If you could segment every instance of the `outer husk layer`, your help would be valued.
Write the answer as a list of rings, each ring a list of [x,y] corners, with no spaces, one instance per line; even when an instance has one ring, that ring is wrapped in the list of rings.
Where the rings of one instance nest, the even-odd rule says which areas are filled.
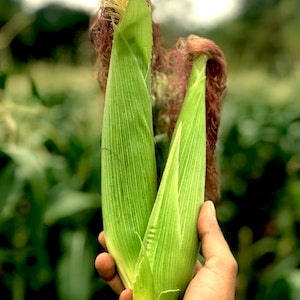
[[[152,104],[151,75],[178,78],[173,72],[160,70],[159,66],[163,66],[159,55],[152,58],[153,40],[151,10],[146,0],[129,0],[126,7],[117,10],[117,0],[107,0],[104,13],[105,17],[110,16],[110,24],[105,19],[105,31],[112,33],[106,40],[111,48],[102,58],[104,69],[109,68],[108,77],[104,74],[99,81],[105,92],[105,103],[102,134],[102,206],[106,244],[118,267],[118,271],[126,287],[134,290],[134,299],[153,300],[177,299],[183,296],[186,287],[193,275],[199,248],[199,243],[196,225],[200,207],[206,196],[210,199],[216,197],[218,188],[215,180],[217,176],[214,159],[220,108],[220,98],[225,86],[225,61],[219,49],[210,41],[193,36],[188,37],[187,42],[181,41],[182,49],[173,57],[181,57],[186,68],[183,78],[188,74],[183,102],[173,135],[168,158],[158,190],[156,190],[156,164],[152,118]],[[175,91],[174,95],[177,100],[179,94]],[[151,61],[154,67],[151,71]]]

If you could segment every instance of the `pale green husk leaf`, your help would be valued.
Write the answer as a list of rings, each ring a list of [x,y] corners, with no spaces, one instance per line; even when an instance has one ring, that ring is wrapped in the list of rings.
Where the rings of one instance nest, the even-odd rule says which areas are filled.
[[[145,250],[141,251],[141,256],[147,255],[148,260],[140,257],[140,261],[149,261],[153,278],[155,299],[178,299],[178,294],[183,295],[185,289],[193,275],[199,248],[199,244],[196,225],[200,207],[204,200],[205,177],[206,139],[205,96],[205,71],[207,58],[204,56],[197,59],[194,63],[191,74],[187,94],[175,130],[170,152],[162,179],[143,242],[143,246]]]
[[[150,69],[152,46],[152,35],[151,12],[145,1],[135,0],[130,0],[119,24],[114,29],[114,36],[106,94],[103,121],[101,161],[102,181],[102,206],[106,241],[109,251],[115,260],[119,268],[119,272],[126,286],[131,288],[134,277],[135,266],[140,250],[141,245],[140,241],[143,237],[154,202],[156,191],[156,169],[152,123],[152,107],[150,91]]]
[[[174,132],[169,155],[160,186],[156,196],[156,168],[152,122],[151,84],[150,79],[151,74],[152,34],[151,11],[144,0],[129,0],[125,11],[119,24],[114,26],[114,36],[106,94],[103,122],[102,143],[102,205],[104,225],[107,246],[117,265],[121,277],[126,287],[134,289],[134,300],[175,300],[182,296],[188,283],[192,278],[198,254],[199,244],[197,229],[197,220],[200,207],[204,199],[206,161],[205,76],[207,57],[204,55],[195,59],[190,77],[187,93]]]

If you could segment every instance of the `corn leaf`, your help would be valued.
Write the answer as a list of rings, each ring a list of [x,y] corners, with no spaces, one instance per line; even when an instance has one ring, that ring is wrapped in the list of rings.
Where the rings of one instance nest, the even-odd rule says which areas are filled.
[[[94,194],[90,193],[90,194],[72,190],[65,189],[63,192],[55,194],[57,198],[49,203],[45,210],[44,218],[44,222],[48,225],[54,224],[62,219],[67,218],[86,211],[94,209],[99,206],[100,199],[98,194]]]
[[[87,234],[83,231],[79,230],[73,232],[69,231],[65,231],[62,236],[62,244],[64,250],[64,254],[59,262],[57,272],[57,288],[59,295],[59,299],[64,300],[86,300],[91,299],[91,279],[93,275],[93,267],[91,263],[93,259],[93,253],[88,241]]]
[[[186,97],[175,129],[168,159],[144,239],[141,254],[140,261],[149,261],[154,289],[154,299],[178,299],[178,294],[183,295],[185,288],[192,277],[198,254],[199,244],[196,225],[200,207],[204,199],[206,144],[205,91],[205,73],[207,57],[203,56],[195,60],[192,70]],[[140,299],[141,295],[147,295],[146,290],[141,293],[135,289],[136,299]],[[142,257],[146,255],[147,259]]]
[[[156,195],[156,169],[152,123],[152,107],[150,89],[150,68],[152,49],[152,29],[151,12],[145,1],[135,0],[129,0],[124,14],[119,24],[114,26],[114,37],[107,85],[103,120],[101,157],[102,161],[102,207],[107,246],[118,266],[120,275],[127,287],[133,288],[134,274],[135,265],[141,248],[141,244]]]
[[[140,259],[142,263],[138,263],[137,278],[134,288],[134,299],[143,299],[148,300],[158,299],[159,295],[162,291],[166,294],[166,291],[160,289],[161,286],[172,286],[173,276],[168,270],[163,271],[156,269],[157,262],[161,263],[165,266],[160,269],[168,268],[172,262],[172,256],[178,255],[177,251],[182,239],[180,225],[180,220],[178,202],[178,186],[179,164],[179,155],[181,134],[180,125],[177,131],[173,145],[164,173],[164,178],[169,180],[162,180],[161,184],[149,223],[146,234],[146,241],[142,247]],[[138,281],[146,274],[147,272],[147,277],[152,276],[142,286]],[[167,291],[173,293],[178,294],[178,289],[177,291]],[[148,289],[152,286],[153,290]],[[145,277],[141,280],[145,281]]]

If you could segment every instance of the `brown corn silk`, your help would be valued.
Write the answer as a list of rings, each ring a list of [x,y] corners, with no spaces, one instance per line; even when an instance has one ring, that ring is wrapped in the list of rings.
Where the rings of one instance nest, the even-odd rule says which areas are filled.
[[[191,35],[186,40],[180,39],[177,43],[177,48],[169,53],[169,59],[174,67],[174,76],[171,81],[170,87],[175,91],[177,87],[177,96],[173,101],[169,101],[167,107],[167,113],[170,119],[169,128],[169,135],[173,131],[184,97],[193,60],[194,57],[205,54],[208,58],[206,69],[206,132],[207,136],[206,149],[206,172],[205,195],[205,199],[215,201],[219,198],[219,179],[216,161],[216,146],[220,121],[220,113],[223,94],[226,88],[226,61],[223,53],[213,41],[193,35]]]
[[[206,132],[207,136],[206,147],[206,168],[205,199],[215,201],[219,198],[219,178],[216,161],[216,146],[220,121],[220,113],[223,94],[226,88],[226,61],[223,53],[213,41],[193,35],[190,36],[186,39],[180,38],[177,42],[175,48],[170,50],[165,49],[161,41],[161,35],[159,25],[153,22],[152,91],[154,101],[154,105],[158,111],[158,116],[155,121],[155,131],[159,133],[167,133],[170,139],[172,134],[185,96],[194,57],[205,54],[208,58],[206,69]],[[111,7],[102,7],[99,12],[98,16],[91,28],[90,33],[90,37],[97,56],[98,72],[98,81],[102,90],[105,91],[107,80],[113,37],[113,26],[119,23],[118,15]]]

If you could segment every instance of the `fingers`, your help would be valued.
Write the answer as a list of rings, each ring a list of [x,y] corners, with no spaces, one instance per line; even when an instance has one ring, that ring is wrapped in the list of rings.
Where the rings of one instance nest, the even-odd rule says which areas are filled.
[[[119,300],[133,300],[133,292],[129,289],[125,289],[121,279],[117,273],[115,263],[111,255],[105,252],[98,255],[95,261],[95,267],[98,273],[117,294],[120,294]],[[107,250],[107,248],[105,240],[104,231],[101,231],[98,237],[98,241],[103,248]]]
[[[201,263],[198,261],[196,263],[194,275],[195,275],[199,272],[202,267]]]
[[[210,201],[205,201],[201,208],[198,220],[198,230],[202,245],[202,250],[205,261],[205,263],[198,272],[190,283],[184,296],[184,300],[191,300],[200,298],[204,300],[233,300],[235,297],[235,286],[237,271],[237,264],[222,233],[216,218],[216,214],[214,204]]]
[[[198,220],[198,229],[201,241],[202,241],[202,249],[204,257],[207,260],[214,256],[218,256],[223,254],[225,247],[226,253],[229,249],[227,243],[224,238],[216,218],[216,214],[214,204],[210,201],[205,201],[201,207],[201,208]]]
[[[132,290],[128,289],[124,290],[120,295],[119,300],[132,300],[133,298],[133,294]]]
[[[107,253],[102,253],[97,256],[97,257],[95,261],[95,267],[97,271],[99,274],[117,294],[119,294],[124,290],[124,286],[119,276],[116,271],[115,264],[111,256]]]
[[[116,274],[115,266],[114,262],[112,258],[109,254],[104,252],[98,255],[95,261],[95,267],[100,276],[106,281],[111,281]]]
[[[105,252],[99,254],[96,259],[95,262],[95,267],[98,273],[117,294],[121,294],[124,290],[125,289],[123,284],[118,274],[117,273],[115,263],[111,255]],[[105,232],[101,231],[98,237],[98,240],[101,245],[104,249],[108,249],[107,248],[105,240],[104,233]],[[129,300],[129,299],[125,292],[125,296],[121,296],[124,297],[119,299],[125,300]]]
[[[198,229],[202,244],[202,249],[203,255],[206,261],[205,266],[209,266],[206,264],[214,263],[214,260],[218,259],[220,264],[221,263],[225,268],[224,264],[228,264],[227,268],[231,267],[236,270],[236,262],[226,241],[219,226],[216,216],[216,213],[214,205],[211,201],[207,201],[203,203],[201,208],[198,220]],[[231,270],[232,272],[235,270]],[[210,260],[213,259],[213,261]]]
[[[104,231],[101,231],[98,237],[98,240],[100,244],[103,248],[107,250],[106,241],[105,243]]]
[[[237,271],[237,264],[222,233],[217,220],[214,204],[210,201],[205,201],[201,207],[198,222],[198,230],[202,245],[202,250],[205,261],[203,266],[198,262],[195,268],[195,276],[188,287],[184,297],[185,300],[194,300],[200,297],[204,300],[233,300],[235,297],[235,286]],[[121,280],[117,273],[115,263],[112,257],[107,253],[101,253],[96,259],[95,266],[99,274],[109,285],[116,293],[120,294],[120,300],[133,300],[133,292],[128,289],[125,290]],[[106,249],[106,245],[103,231],[98,236],[99,243]]]

